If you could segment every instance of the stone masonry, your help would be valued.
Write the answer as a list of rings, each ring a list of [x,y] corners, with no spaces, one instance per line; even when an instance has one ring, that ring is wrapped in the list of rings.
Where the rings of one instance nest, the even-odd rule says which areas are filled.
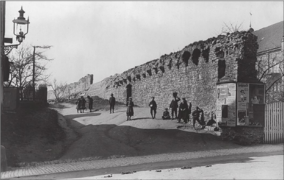
[[[169,107],[173,92],[177,92],[179,97],[184,97],[192,103],[193,107],[199,105],[208,116],[210,111],[215,110],[216,98],[216,84],[224,82],[257,82],[256,75],[255,65],[257,58],[257,37],[250,31],[236,32],[229,34],[211,38],[204,41],[195,42],[185,47],[180,51],[164,55],[159,58],[128,70],[120,74],[113,76],[107,78],[90,86],[86,94],[93,96],[98,96],[107,99],[112,92],[118,101],[126,103],[127,97],[132,96],[135,105],[143,106],[147,106],[152,96],[155,97],[159,108],[164,108]]]
[[[188,45],[179,51],[164,55],[159,58],[128,70],[120,74],[116,74],[96,83],[84,83],[79,86],[76,84],[70,84],[71,94],[84,93],[91,96],[98,96],[105,99],[109,98],[111,93],[113,93],[117,101],[125,103],[128,97],[132,97],[135,105],[142,106],[147,106],[152,96],[155,97],[158,107],[162,109],[168,107],[172,98],[173,92],[177,92],[179,97],[187,99],[194,107],[198,105],[204,110],[206,116],[209,116],[209,113],[216,110],[216,101],[217,95],[216,84],[226,82],[242,82],[246,83],[253,82],[257,82],[255,66],[257,59],[257,52],[258,46],[257,41],[257,37],[250,31],[245,31],[230,33],[216,37],[210,38],[204,41],[199,41]]]

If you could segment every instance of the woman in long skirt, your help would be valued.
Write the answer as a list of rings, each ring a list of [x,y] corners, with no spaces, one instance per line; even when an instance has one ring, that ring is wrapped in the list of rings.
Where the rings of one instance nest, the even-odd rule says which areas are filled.
[[[128,102],[127,105],[127,109],[126,113],[127,117],[127,121],[130,120],[131,120],[131,116],[135,115],[134,114],[134,109],[133,111],[134,104],[131,97],[130,97]]]

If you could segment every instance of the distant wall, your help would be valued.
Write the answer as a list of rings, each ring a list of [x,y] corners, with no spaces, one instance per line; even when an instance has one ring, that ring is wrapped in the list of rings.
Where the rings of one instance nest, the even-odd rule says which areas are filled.
[[[67,85],[66,91],[64,93],[64,97],[69,98],[67,97],[72,96],[76,94],[83,93],[88,90],[93,83],[93,75],[91,74],[87,74],[87,75],[83,77],[77,82],[72,83]],[[55,99],[55,97],[52,90],[49,90],[48,93],[48,99]]]

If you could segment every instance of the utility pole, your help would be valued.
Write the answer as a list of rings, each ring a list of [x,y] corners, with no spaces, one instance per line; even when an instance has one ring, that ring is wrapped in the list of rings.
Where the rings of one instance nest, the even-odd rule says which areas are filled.
[[[52,46],[33,46],[34,50],[33,48],[33,79],[32,77],[33,85],[33,102],[35,99],[35,49],[38,48],[48,49]]]

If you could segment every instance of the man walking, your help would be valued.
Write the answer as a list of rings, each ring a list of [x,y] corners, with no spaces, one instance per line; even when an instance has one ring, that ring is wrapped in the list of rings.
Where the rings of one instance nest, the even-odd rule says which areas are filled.
[[[93,107],[93,99],[89,96],[87,96],[88,100],[88,104],[90,112],[92,111]]]
[[[154,118],[155,120],[156,113],[157,105],[154,99],[156,98],[154,97],[152,97],[152,99],[149,104],[150,108],[150,112],[153,120]]]
[[[114,113],[115,99],[115,98],[111,92],[111,97],[109,99],[110,111],[110,115],[112,111]]]
[[[179,124],[182,118],[185,124],[186,123],[188,122],[188,106],[187,102],[185,98],[182,98],[182,102],[180,103],[179,110],[178,120]]]
[[[193,111],[192,115],[193,119],[193,126],[195,129],[195,124],[197,120],[198,122],[202,127],[203,130],[205,126],[203,125],[205,125],[204,118],[204,114],[202,109],[201,109],[197,106],[196,105],[196,109],[197,110]]]
[[[171,109],[172,121],[174,119],[174,115],[175,113],[175,118],[177,118],[177,113],[178,105],[178,101],[180,101],[180,99],[181,98],[177,97],[177,93],[175,91],[173,94],[174,99],[171,101],[170,107]]]

